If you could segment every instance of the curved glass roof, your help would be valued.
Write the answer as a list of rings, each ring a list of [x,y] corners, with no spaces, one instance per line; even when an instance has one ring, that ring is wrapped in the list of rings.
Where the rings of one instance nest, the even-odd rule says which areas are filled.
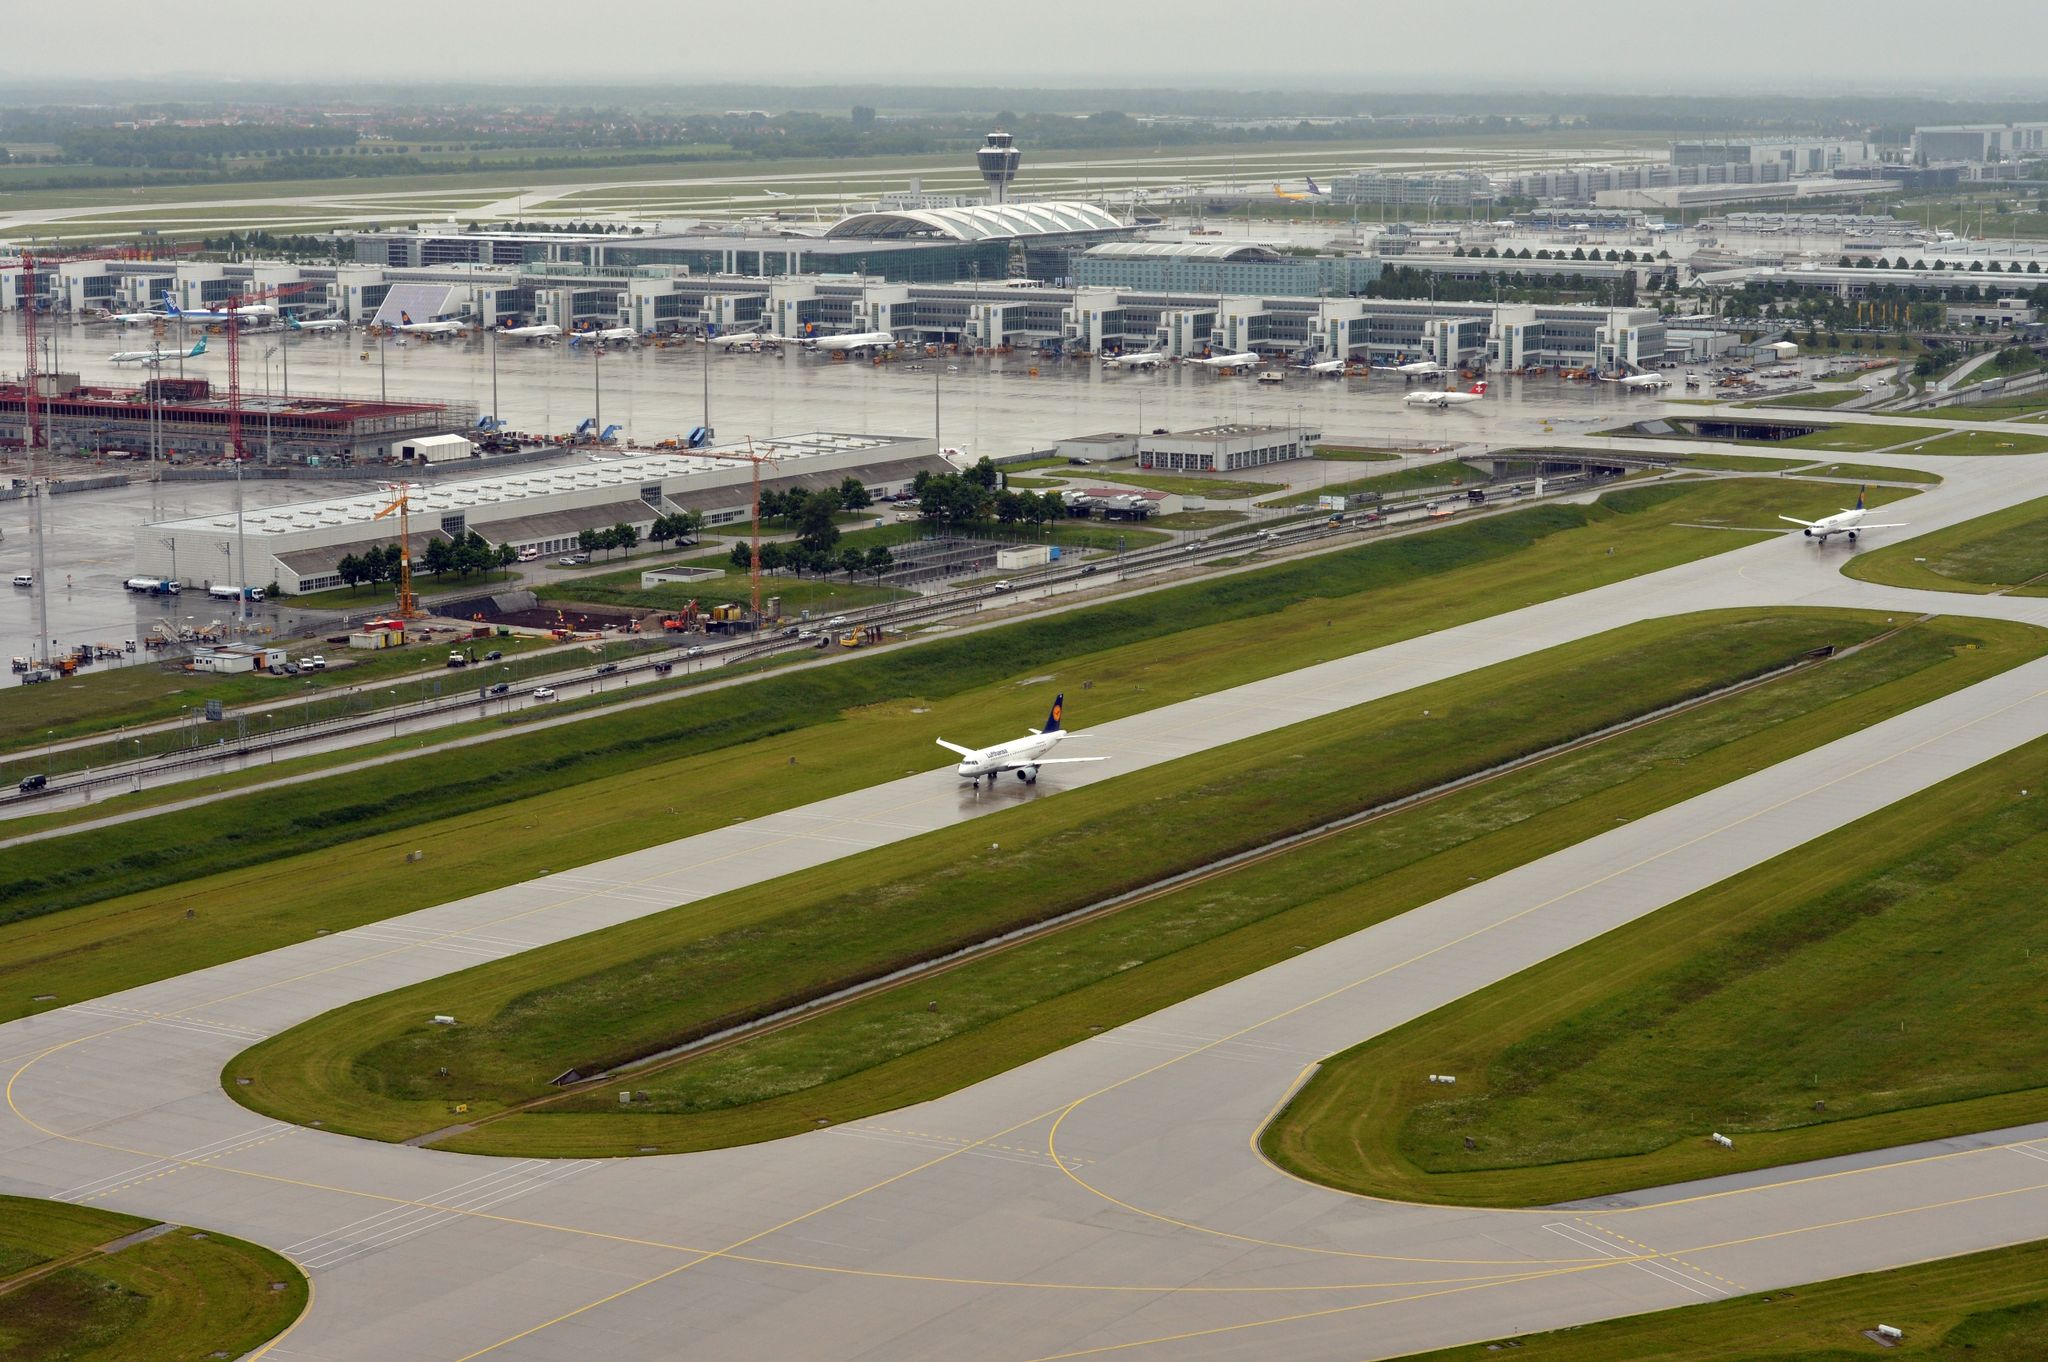
[[[1094,204],[1066,201],[1045,201],[853,214],[835,223],[826,231],[826,237],[885,239],[932,237],[963,241],[975,241],[1120,230],[1126,226],[1112,214]]]
[[[1282,259],[1279,253],[1267,247],[1250,243],[1182,242],[1151,242],[1126,241],[1106,243],[1090,248],[1088,255],[1121,258],[1170,258],[1212,260],[1272,261]]]

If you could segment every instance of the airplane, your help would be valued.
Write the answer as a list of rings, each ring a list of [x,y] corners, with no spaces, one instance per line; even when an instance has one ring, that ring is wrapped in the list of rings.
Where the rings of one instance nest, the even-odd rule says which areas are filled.
[[[1284,190],[1277,182],[1273,186],[1273,191],[1276,197],[1290,201],[1305,201],[1327,196],[1327,191],[1318,186],[1312,177],[1306,177],[1306,192],[1293,192]]]
[[[1653,373],[1641,373],[1612,378],[1602,375],[1602,381],[1617,383],[1626,390],[1640,390],[1657,391],[1669,386],[1669,380],[1662,375]]]
[[[1165,362],[1167,357],[1163,352],[1153,351],[1146,351],[1128,354],[1102,356],[1102,368],[1132,368],[1155,369]]]
[[[717,346],[729,351],[739,348],[758,349],[763,346],[776,346],[801,343],[801,339],[763,332],[735,332],[721,335],[703,337],[705,344]]]
[[[156,323],[167,319],[166,314],[150,311],[135,313],[119,313],[102,309],[101,319],[113,322],[121,326]]]
[[[289,330],[317,333],[321,332],[346,331],[350,325],[347,320],[339,318],[331,318],[302,321],[292,314],[285,314],[285,321]]]
[[[1488,384],[1481,380],[1464,393],[1448,389],[1410,393],[1403,397],[1404,405],[1442,409],[1457,405],[1462,405],[1483,400]]]
[[[170,293],[166,291],[163,295],[166,319],[196,322],[205,324],[224,323],[230,319],[230,313],[224,309],[181,310]],[[245,321],[263,320],[276,316],[277,308],[271,304],[252,303],[237,307],[232,315],[237,319]]]
[[[768,197],[778,199],[789,199],[793,197],[791,194],[763,187],[761,192]]]
[[[1027,784],[1035,784],[1041,765],[1106,760],[1102,757],[1054,757],[1048,756],[1070,733],[1061,726],[1064,697],[1062,693],[1056,697],[1043,729],[1031,729],[1025,738],[990,748],[972,749],[937,738],[937,744],[961,756],[956,771],[959,777],[979,782],[985,775],[991,788],[1003,771],[1014,771],[1019,780]]]
[[[439,320],[424,322],[414,322],[410,317],[409,312],[401,311],[401,320],[393,329],[406,334],[419,335],[431,337],[462,334],[467,328],[461,321]]]
[[[1444,366],[1432,360],[1420,360],[1394,365],[1371,365],[1373,371],[1398,373],[1410,377],[1425,377],[1434,376],[1447,372]]]
[[[1779,519],[1804,526],[1803,537],[1818,539],[1819,545],[1824,546],[1829,536],[1839,533],[1844,534],[1853,543],[1864,530],[1907,527],[1905,522],[1883,523],[1868,523],[1863,519],[1868,513],[1865,503],[1864,488],[1859,487],[1856,505],[1816,521],[1807,521],[1792,517],[1780,515]]]
[[[520,339],[530,341],[551,340],[561,336],[561,327],[553,324],[532,324],[521,326],[508,326],[499,328],[496,334],[501,338]]]
[[[571,345],[579,345],[588,342],[596,342],[600,344],[627,342],[637,339],[639,333],[630,326],[616,327],[571,333],[569,337]]]
[[[108,357],[108,362],[118,365],[135,364],[156,368],[166,361],[182,358],[191,359],[203,356],[207,349],[206,338],[202,335],[190,350],[181,356],[177,352],[158,349],[146,351],[119,352]]]
[[[845,334],[816,338],[808,342],[811,348],[836,353],[852,352],[865,349],[881,349],[894,348],[900,343],[893,333],[882,331]]]
[[[1261,357],[1254,352],[1239,352],[1232,354],[1216,355],[1203,358],[1190,358],[1184,362],[1214,369],[1239,369],[1257,367],[1262,361]]]
[[[1341,357],[1314,363],[1306,363],[1295,366],[1299,369],[1318,377],[1341,378],[1349,366],[1349,360]]]

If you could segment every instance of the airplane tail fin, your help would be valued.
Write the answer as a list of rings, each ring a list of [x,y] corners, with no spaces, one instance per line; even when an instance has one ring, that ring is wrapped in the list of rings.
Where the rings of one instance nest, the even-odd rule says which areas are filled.
[[[1866,488],[1863,486],[1859,486],[1858,495],[1856,501],[1855,510],[1862,511],[1867,509],[1865,503],[1865,494]]]
[[[164,291],[163,296],[167,316],[174,318],[178,317],[182,314],[173,297],[169,291]]]
[[[196,341],[192,349],[188,354],[187,358],[195,358],[205,354],[207,347],[206,337],[201,336]]]
[[[287,329],[294,330],[302,329],[301,324],[295,314],[285,313],[285,318]]]
[[[1316,184],[1312,177],[1305,177],[1308,192],[1314,195],[1320,195],[1325,192]]]
[[[1040,731],[1042,733],[1051,733],[1061,730],[1064,697],[1063,693],[1056,696],[1047,719]]]
[[[1482,380],[1475,383],[1470,390],[1472,395],[1482,397],[1486,394],[1488,386],[1487,381]]]
[[[401,309],[401,324],[408,325],[413,323],[408,311]]]

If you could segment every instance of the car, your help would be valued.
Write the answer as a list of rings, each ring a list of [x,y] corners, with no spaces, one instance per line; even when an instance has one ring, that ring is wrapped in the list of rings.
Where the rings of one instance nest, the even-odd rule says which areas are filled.
[[[1099,569],[1099,565],[1095,564],[1087,564],[1082,567],[1080,575],[1086,576],[1095,574]]]
[[[808,641],[817,637],[817,631],[809,628],[802,628],[797,631],[796,637],[800,641]]]
[[[685,650],[684,656],[687,658],[695,658],[701,656],[705,650],[700,646],[693,646]]]
[[[615,662],[605,662],[596,667],[596,674],[601,676],[616,673],[619,669],[619,665]]]
[[[447,668],[466,668],[469,664],[469,660],[465,654],[460,651],[451,651],[447,656],[446,664]]]
[[[299,658],[296,663],[302,671],[315,671],[324,670],[327,664],[324,656],[317,654]]]
[[[850,622],[849,617],[842,615],[835,615],[826,622],[825,629],[830,630],[836,630],[847,626]]]
[[[991,592],[1000,593],[1009,592],[1015,589],[1014,583],[1006,578],[994,583],[991,588]]]
[[[26,685],[50,682],[54,679],[54,674],[46,670],[32,670],[23,675],[21,684]]]
[[[562,555],[558,560],[558,564],[571,566],[584,564],[590,562],[590,554],[581,552]]]
[[[31,793],[43,790],[47,787],[48,779],[45,774],[38,773],[27,776],[19,782],[18,788],[21,793]]]
[[[485,654],[485,661],[498,661],[502,660],[503,655],[502,651],[493,649]]]
[[[12,584],[16,587],[34,587],[35,579],[33,572],[21,572],[13,575]]]
[[[296,662],[287,661],[283,667],[284,673],[288,675],[298,675],[301,669]]]
[[[489,695],[494,696],[503,696],[509,693],[509,683],[503,682],[499,682],[489,687]]]
[[[665,676],[671,674],[673,669],[673,662],[656,662],[653,667],[654,673],[658,676]]]
[[[531,694],[531,698],[536,701],[548,701],[556,698],[556,691],[550,687],[542,686],[534,689]]]

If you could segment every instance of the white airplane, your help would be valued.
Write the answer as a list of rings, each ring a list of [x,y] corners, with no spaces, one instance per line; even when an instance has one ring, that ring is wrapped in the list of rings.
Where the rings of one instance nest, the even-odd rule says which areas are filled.
[[[1602,376],[1602,381],[1616,383],[1626,390],[1640,390],[1657,391],[1669,386],[1669,380],[1663,375],[1652,373],[1626,375],[1616,378]]]
[[[1062,693],[1056,697],[1043,729],[1031,729],[1025,738],[990,748],[973,749],[937,739],[938,744],[961,756],[956,771],[961,778],[978,781],[985,776],[991,788],[1002,771],[1015,771],[1019,780],[1027,784],[1035,784],[1041,765],[1106,760],[1102,757],[1054,757],[1048,756],[1069,734],[1061,725],[1064,697]]]
[[[791,199],[794,195],[772,189],[763,187],[761,192],[768,197],[776,199]]]
[[[500,327],[496,334],[501,338],[519,339],[530,341],[549,340],[557,338],[561,335],[561,327],[553,324],[531,324],[522,326]]]
[[[1464,393],[1448,389],[1411,393],[1403,396],[1404,405],[1440,409],[1477,402],[1484,398],[1488,385],[1485,381],[1479,381]]]
[[[207,352],[206,338],[202,335],[190,350],[181,356],[176,351],[165,351],[160,348],[146,351],[119,352],[108,357],[108,362],[117,365],[135,364],[155,368],[167,361],[181,358],[190,359],[201,357]]]
[[[1429,360],[1419,360],[1395,365],[1371,365],[1373,371],[1398,373],[1410,377],[1422,377],[1435,376],[1446,372],[1445,367],[1435,361]]]
[[[167,290],[163,295],[166,318],[208,324],[228,322],[231,314],[225,309],[182,310]],[[259,321],[273,318],[278,310],[273,304],[250,303],[235,308],[232,317],[244,321]]]
[[[735,332],[703,338],[706,344],[717,346],[727,351],[738,349],[758,349],[764,346],[776,346],[802,343],[799,339],[765,332]]]
[[[463,322],[451,320],[439,320],[423,322],[414,322],[408,312],[401,311],[401,320],[393,329],[405,334],[433,337],[461,334],[468,329]]]
[[[1111,368],[1156,369],[1165,362],[1167,357],[1163,352],[1145,351],[1129,354],[1106,355],[1102,357],[1102,367]]]
[[[569,339],[572,345],[578,345],[589,342],[593,342],[601,344],[627,342],[637,339],[639,333],[629,325],[582,332],[571,333]]]
[[[1231,354],[1215,355],[1204,358],[1189,358],[1187,363],[1215,369],[1240,369],[1257,367],[1262,361],[1261,357],[1254,352],[1239,352]]]
[[[302,321],[292,314],[286,314],[285,319],[288,330],[315,333],[345,331],[349,329],[350,323],[344,318],[327,318]]]
[[[808,342],[812,348],[833,353],[844,353],[867,349],[884,349],[897,347],[899,342],[892,332],[873,331],[821,337]]]
[[[110,310],[102,310],[101,320],[113,322],[124,327],[129,325],[150,324],[167,320],[167,314],[150,311],[135,313],[117,313]]]
[[[1338,378],[1343,376],[1349,366],[1350,361],[1341,357],[1323,361],[1295,366],[1303,371],[1318,377]]]
[[[1868,523],[1864,518],[1868,513],[1865,503],[1864,489],[1859,487],[1856,505],[1816,521],[1807,521],[1792,517],[1780,515],[1780,519],[1803,526],[1803,536],[1817,540],[1822,547],[1832,534],[1845,534],[1852,543],[1864,530],[1907,527],[1905,522],[1881,523]]]

